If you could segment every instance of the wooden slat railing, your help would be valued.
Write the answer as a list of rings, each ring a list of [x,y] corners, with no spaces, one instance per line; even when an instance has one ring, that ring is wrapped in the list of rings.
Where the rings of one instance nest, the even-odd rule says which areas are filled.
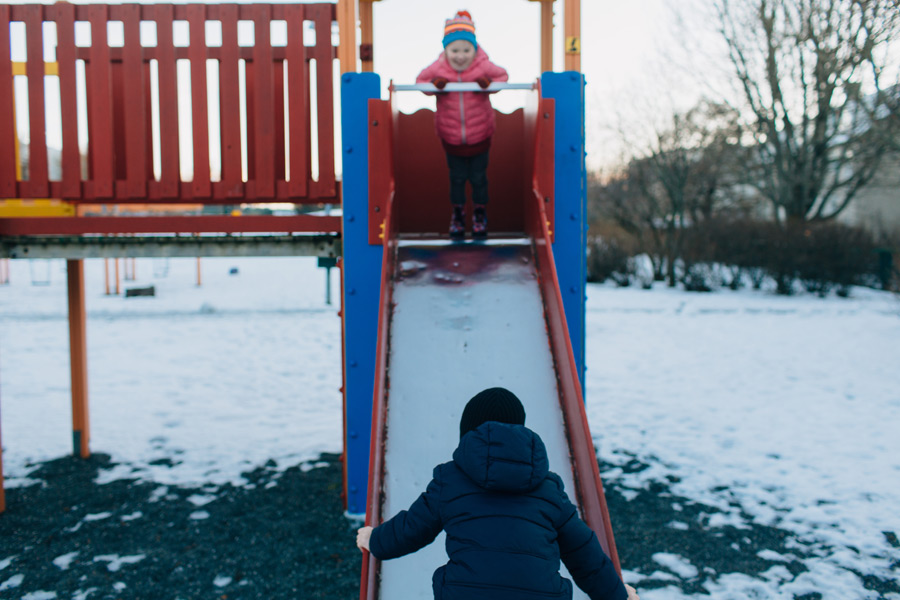
[[[229,204],[278,201],[299,203],[336,202],[335,162],[333,4],[84,4],[52,4],[0,5],[0,88],[8,93],[0,93],[0,198],[59,198],[78,203],[164,203]],[[26,169],[16,169],[17,125],[15,115],[13,58],[24,50],[28,97],[29,161]],[[61,178],[51,180],[48,159],[48,126],[49,122],[61,122],[61,135],[51,131],[50,148],[60,152]],[[56,69],[47,69],[44,60],[47,21],[56,24]],[[272,21],[284,21],[288,27],[286,45],[273,46],[270,33]],[[59,77],[59,102],[47,106],[46,72]],[[109,46],[108,23],[121,21],[125,45]],[[24,22],[24,43],[11,52],[10,25]],[[221,45],[207,45],[207,23],[217,20],[221,26]],[[179,88],[179,60],[190,63],[190,91]],[[147,21],[156,27],[156,46],[142,45],[141,35]],[[178,105],[190,105],[190,131],[184,136]],[[238,38],[240,21],[252,22],[253,43]],[[173,29],[178,21],[187,21],[188,40],[176,39]],[[91,43],[76,38],[78,22],[88,22]],[[192,151],[191,175],[181,177],[183,153]],[[316,45],[304,44],[304,29],[314,28]],[[207,71],[207,61],[215,61],[218,71],[217,85]],[[83,84],[87,107],[79,107],[77,89]],[[210,124],[210,106],[218,106],[219,122]],[[158,106],[157,136],[153,134],[153,105]],[[83,161],[85,141],[79,139],[79,130],[87,132],[86,156]],[[84,65],[84,82],[78,82],[79,61]],[[315,148],[311,131],[313,121],[318,132]],[[316,95],[316,113],[311,115],[312,93]],[[311,81],[311,61],[315,61],[315,81]],[[210,156],[210,148],[220,148],[217,156]]]

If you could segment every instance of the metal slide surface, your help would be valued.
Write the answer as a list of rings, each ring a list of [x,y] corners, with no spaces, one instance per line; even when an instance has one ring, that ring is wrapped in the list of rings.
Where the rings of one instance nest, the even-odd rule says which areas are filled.
[[[459,419],[466,401],[480,390],[498,385],[510,389],[524,402],[527,426],[538,432],[547,446],[551,469],[561,476],[574,503],[573,473],[541,293],[530,238],[468,243],[400,241],[393,281],[393,312],[390,326],[388,374],[389,388],[384,436],[383,516],[384,520],[409,506],[429,483],[434,465],[450,460],[459,438]],[[447,560],[442,533],[434,543],[413,555],[381,562],[379,596],[383,600],[431,600],[431,574]],[[587,598],[576,588],[575,598]]]

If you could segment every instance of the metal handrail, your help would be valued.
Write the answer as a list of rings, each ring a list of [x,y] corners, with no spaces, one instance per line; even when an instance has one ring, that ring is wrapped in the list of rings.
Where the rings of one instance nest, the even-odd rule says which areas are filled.
[[[392,84],[389,89],[392,91],[419,91],[429,93],[454,92],[484,92],[488,93],[506,90],[533,90],[537,87],[535,83],[517,83],[495,82],[491,83],[487,88],[482,88],[477,82],[448,82],[444,88],[439,89],[431,83],[409,84]]]

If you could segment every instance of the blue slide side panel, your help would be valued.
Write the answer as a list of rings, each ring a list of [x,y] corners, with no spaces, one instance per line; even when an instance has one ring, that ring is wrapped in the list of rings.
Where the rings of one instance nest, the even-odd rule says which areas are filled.
[[[343,175],[343,270],[344,284],[343,313],[345,333],[346,415],[347,509],[350,514],[365,514],[366,506],[372,409],[382,256],[382,246],[368,244],[368,204],[369,200],[368,151],[368,99],[380,97],[380,77],[372,73],[348,73],[341,76],[341,108]]]
[[[587,222],[584,110],[584,79],[582,74],[575,72],[554,73],[546,72],[541,77],[542,96],[555,99],[556,128],[555,136],[555,239],[553,250],[569,333],[582,388],[584,392],[586,265],[586,242]]]

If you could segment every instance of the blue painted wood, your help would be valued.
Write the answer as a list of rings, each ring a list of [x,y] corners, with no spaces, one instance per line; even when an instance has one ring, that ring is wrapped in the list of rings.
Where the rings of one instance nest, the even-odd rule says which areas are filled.
[[[365,513],[368,475],[372,409],[382,256],[382,246],[368,244],[369,175],[368,170],[368,99],[380,97],[380,77],[372,73],[348,73],[341,76],[343,195],[343,306],[345,357],[346,437],[345,459],[347,467],[346,508],[350,514],[361,515]]]
[[[585,324],[587,217],[585,148],[584,76],[579,72],[547,73],[541,76],[541,90],[544,97],[555,99],[555,238],[553,250],[569,333],[583,393],[585,365]]]

